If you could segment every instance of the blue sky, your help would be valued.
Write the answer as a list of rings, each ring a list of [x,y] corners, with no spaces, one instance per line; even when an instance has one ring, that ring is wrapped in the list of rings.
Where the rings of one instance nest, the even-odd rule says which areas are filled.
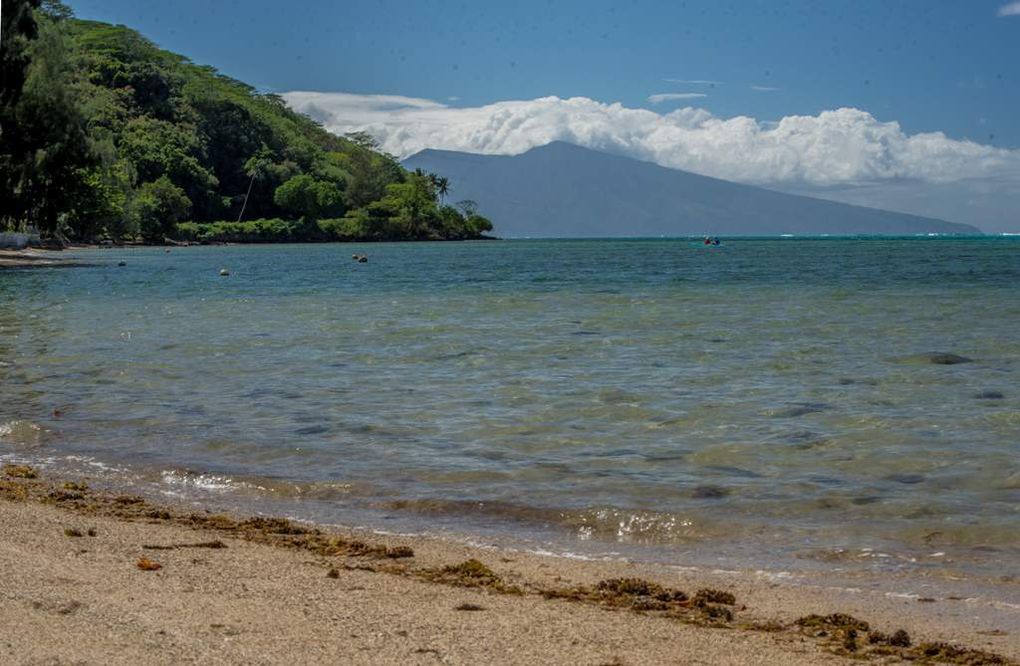
[[[316,102],[327,127],[379,129],[387,138],[417,133],[415,142],[391,140],[385,146],[399,153],[424,146],[462,148],[467,139],[417,131],[424,123],[417,116],[396,131],[382,114],[395,107],[421,108],[429,100],[448,108],[469,110],[514,100],[583,98],[663,115],[681,107],[697,107],[715,119],[754,118],[761,133],[786,116],[812,116],[846,107],[866,112],[878,123],[896,122],[905,136],[940,131],[953,141],[967,140],[1014,153],[1020,146],[1020,5],[1012,16],[1009,2],[990,0],[811,1],[675,2],[526,0],[515,2],[283,2],[224,0],[70,0],[78,16],[130,25],[161,45],[268,91],[303,91],[394,96],[371,109],[375,116],[359,116],[365,108],[354,96]],[[786,169],[759,179],[728,173],[725,166],[708,164],[702,172],[784,188],[875,192],[869,169],[844,181],[805,179],[803,171]],[[588,137],[594,147],[607,147],[682,168],[693,168],[691,160],[672,163],[645,144],[634,148],[619,138],[570,127],[553,138]],[[1009,180],[1005,198],[983,201],[993,207],[984,217],[1000,218],[1020,203],[1011,163],[1004,173],[994,173],[996,181]],[[877,180],[894,180],[900,189],[918,170],[884,170]],[[938,183],[990,178],[983,165],[956,179],[938,175]],[[428,123],[464,124],[467,115],[429,113]],[[504,141],[497,148],[474,137],[468,146],[483,152],[509,151]],[[546,121],[546,116],[530,116],[530,127]]]

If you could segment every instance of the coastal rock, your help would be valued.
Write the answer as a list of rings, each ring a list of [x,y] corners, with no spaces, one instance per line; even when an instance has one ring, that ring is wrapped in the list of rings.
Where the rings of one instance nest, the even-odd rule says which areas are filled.
[[[963,356],[951,353],[933,352],[927,355],[929,360],[932,364],[943,365],[953,365],[973,362],[973,359]]]
[[[838,379],[838,384],[842,386],[859,385],[872,386],[876,386],[880,383],[878,380],[870,378],[855,378],[846,377]]]
[[[896,473],[883,477],[887,480],[903,484],[911,485],[920,483],[924,481],[925,477],[920,474]]]
[[[1003,393],[999,391],[995,390],[986,390],[977,393],[972,396],[976,399],[985,400],[1001,400],[1005,397]]]
[[[691,493],[691,497],[695,499],[720,499],[730,494],[729,490],[720,486],[710,485],[696,486]]]
[[[809,430],[799,430],[792,432],[783,434],[778,437],[782,441],[792,443],[797,443],[814,440],[818,438],[817,434]]]
[[[751,470],[730,466],[710,466],[708,469],[719,472],[742,478],[747,478],[751,479],[758,478],[762,478],[763,475]]]
[[[791,418],[824,411],[830,407],[827,403],[800,403],[785,408],[770,410],[766,410],[765,415],[775,418]]]
[[[330,432],[330,427],[323,425],[315,425],[311,426],[296,429],[296,434],[305,436],[309,435],[324,434]]]
[[[928,352],[892,358],[887,360],[896,363],[916,365],[955,365],[975,362],[972,358],[953,353],[932,351]]]

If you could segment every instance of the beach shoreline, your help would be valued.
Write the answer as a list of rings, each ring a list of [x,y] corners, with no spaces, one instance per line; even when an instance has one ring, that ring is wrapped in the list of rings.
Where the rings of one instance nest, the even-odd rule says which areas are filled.
[[[588,561],[457,543],[432,537],[389,535],[254,516],[232,516],[89,488],[87,479],[46,478],[33,469],[11,466],[0,473],[0,597],[5,598],[0,625],[9,628],[0,643],[0,659],[6,663],[75,660],[173,662],[212,654],[225,661],[313,660],[330,657],[365,663],[681,663],[840,663],[865,656],[881,662],[927,659],[933,663],[1014,663],[1020,656],[1017,609],[976,599],[922,600],[842,585],[793,585],[761,573],[694,570],[622,561]],[[831,622],[835,613],[869,622],[870,632]],[[901,628],[910,635],[910,648],[882,641]],[[966,647],[965,651],[928,654],[940,643]],[[58,627],[82,642],[49,640]],[[160,570],[140,571],[141,558],[160,565]]]
[[[34,248],[29,248],[24,250],[0,249],[0,270],[39,267],[66,267],[82,265],[81,262],[66,258],[61,256],[62,250],[45,250]]]

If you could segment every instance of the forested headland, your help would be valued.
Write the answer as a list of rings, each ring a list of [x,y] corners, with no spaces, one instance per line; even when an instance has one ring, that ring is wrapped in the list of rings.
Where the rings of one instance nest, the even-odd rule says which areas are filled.
[[[444,177],[420,171],[408,172],[364,133],[336,137],[308,117],[290,110],[279,95],[259,93],[252,87],[159,47],[129,27],[76,19],[70,9],[56,0],[3,0],[0,61],[0,231],[36,228],[46,238],[88,242],[103,240],[160,243],[170,240],[256,242],[358,240],[448,240],[480,238],[493,227],[470,200],[449,205],[450,186]]]

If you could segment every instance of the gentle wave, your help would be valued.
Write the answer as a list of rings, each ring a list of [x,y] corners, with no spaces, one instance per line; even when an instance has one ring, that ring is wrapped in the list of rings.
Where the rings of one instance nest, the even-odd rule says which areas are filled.
[[[43,446],[53,435],[51,431],[35,423],[23,420],[11,420],[0,424],[0,446],[23,449],[30,449]]]

